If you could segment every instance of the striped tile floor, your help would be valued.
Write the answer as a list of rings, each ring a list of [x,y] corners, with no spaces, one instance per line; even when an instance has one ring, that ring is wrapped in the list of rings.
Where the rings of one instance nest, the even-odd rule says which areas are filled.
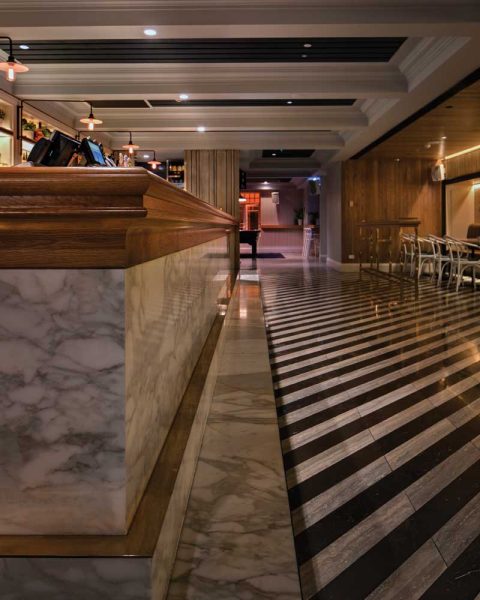
[[[333,600],[469,600],[480,599],[480,292],[439,289],[423,280],[416,294],[413,284],[400,285],[378,276],[342,274],[320,266],[305,267],[287,264],[261,266],[261,280],[279,422],[298,562],[304,599]]]

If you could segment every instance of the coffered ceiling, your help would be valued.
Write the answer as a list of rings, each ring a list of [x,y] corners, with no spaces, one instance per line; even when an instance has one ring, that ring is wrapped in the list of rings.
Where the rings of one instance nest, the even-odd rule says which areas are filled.
[[[17,56],[31,68],[7,90],[80,129],[79,119],[87,113],[89,100],[101,121],[104,139],[115,148],[123,145],[129,130],[141,146],[161,153],[200,148],[238,148],[253,172],[283,172],[284,177],[318,173],[327,161],[348,159],[480,66],[480,5],[477,1],[423,0],[414,3],[397,0],[126,0],[48,0],[2,0],[0,33],[14,38]],[[281,152],[307,149],[312,149],[311,156],[287,156]],[[270,148],[281,150],[275,157],[261,151]],[[143,35],[146,27],[157,32],[151,39]],[[29,50],[20,50],[19,43],[28,44]],[[180,101],[180,94],[188,94],[188,100]]]

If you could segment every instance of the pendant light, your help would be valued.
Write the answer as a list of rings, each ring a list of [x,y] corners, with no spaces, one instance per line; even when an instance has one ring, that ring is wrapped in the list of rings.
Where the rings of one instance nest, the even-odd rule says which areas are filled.
[[[140,147],[132,142],[132,134],[133,133],[129,132],[130,136],[129,139],[129,143],[122,146],[122,148],[128,150],[129,154],[133,154],[136,149],[137,151]]]
[[[162,165],[161,164],[161,162],[156,160],[156,152],[154,151],[153,155],[153,159],[149,161],[148,162],[147,164],[151,165],[152,170],[156,170],[158,166]]]
[[[90,103],[90,113],[88,117],[83,117],[85,118],[80,119],[80,122],[88,125],[88,130],[93,131],[95,126],[95,125],[99,125],[103,123],[103,121],[94,117],[92,105]]]
[[[9,41],[9,53],[7,61],[0,62],[0,70],[5,71],[7,81],[11,82],[15,81],[17,73],[23,73],[29,71],[29,68],[16,60],[13,54],[13,43],[11,38],[7,36],[0,36],[0,39],[5,39]]]

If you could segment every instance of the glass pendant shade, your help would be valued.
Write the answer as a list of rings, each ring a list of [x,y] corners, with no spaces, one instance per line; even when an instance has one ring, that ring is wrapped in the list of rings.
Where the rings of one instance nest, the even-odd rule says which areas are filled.
[[[123,149],[128,150],[129,154],[133,154],[136,149],[137,151],[140,147],[138,145],[134,144],[132,140],[132,135],[130,131],[129,143],[122,146]]]
[[[17,74],[22,73],[28,72],[29,68],[16,60],[13,54],[13,43],[11,38],[7,36],[0,36],[0,39],[4,39],[8,40],[9,44],[9,54],[7,60],[0,62],[0,71],[5,71],[5,74],[7,81],[11,82],[15,81]]]
[[[103,123],[103,121],[94,117],[93,110],[91,105],[90,109],[90,113],[88,117],[83,117],[85,118],[80,119],[80,122],[85,124],[88,125],[88,130],[92,131],[93,130],[94,130],[95,125],[99,125]]]
[[[0,71],[5,71],[6,79],[11,82],[15,81],[17,74],[22,73],[29,71],[29,68],[22,64],[18,62],[10,55],[6,62],[0,62]]]
[[[152,170],[156,170],[159,165],[160,167],[161,163],[161,162],[156,160],[156,154],[154,150],[154,155],[152,160],[148,161],[147,165],[148,164],[151,166]]]

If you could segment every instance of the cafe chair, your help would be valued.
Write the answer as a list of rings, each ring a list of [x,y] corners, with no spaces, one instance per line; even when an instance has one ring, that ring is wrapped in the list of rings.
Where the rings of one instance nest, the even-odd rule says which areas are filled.
[[[401,260],[402,268],[402,272],[409,272],[411,277],[413,276],[415,267],[415,236],[411,234],[402,233],[400,236],[401,242],[401,249],[402,255]]]
[[[418,266],[417,279],[420,279],[421,275],[422,275],[425,268],[430,265],[433,272],[435,269],[435,251],[434,246],[432,241],[428,238],[417,236],[415,241],[416,259],[418,262]]]
[[[453,261],[448,250],[448,243],[442,238],[431,234],[427,237],[431,240],[435,262],[435,266],[432,275],[432,281],[434,281],[437,275],[437,286],[440,286],[443,280],[444,275],[448,266],[449,278],[449,283],[451,282]]]
[[[476,289],[476,272],[477,268],[480,268],[480,259],[475,259],[474,257],[476,252],[480,252],[480,245],[467,242],[449,236],[445,236],[452,262],[452,277],[454,277],[456,281],[456,291],[458,292],[460,285],[462,285],[465,272],[468,268],[472,270],[472,281],[474,289]]]

